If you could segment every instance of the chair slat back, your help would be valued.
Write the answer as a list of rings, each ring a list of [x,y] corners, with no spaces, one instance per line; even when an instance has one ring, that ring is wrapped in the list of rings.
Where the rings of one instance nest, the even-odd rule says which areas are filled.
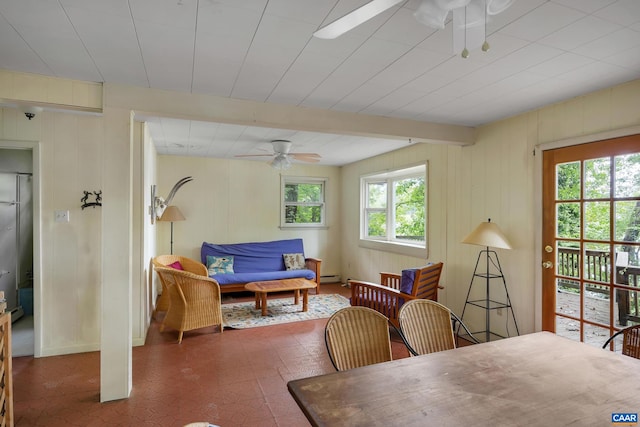
[[[336,370],[341,371],[392,360],[392,356],[388,320],[385,316],[372,309],[365,307],[352,306],[344,308],[333,314],[327,323],[325,330],[325,340],[330,358]]]
[[[413,287],[412,294],[414,297],[422,299],[428,299],[437,301],[437,294],[439,282],[443,266],[443,262],[439,262],[428,266],[419,270],[416,275]]]
[[[432,300],[420,299],[416,299],[406,303],[401,307],[399,315],[399,321],[400,329],[410,347],[417,353],[421,355],[441,351],[453,349],[456,347],[450,309]]]
[[[625,355],[640,359],[640,325],[636,325],[625,329],[623,336],[623,344],[622,353]]]

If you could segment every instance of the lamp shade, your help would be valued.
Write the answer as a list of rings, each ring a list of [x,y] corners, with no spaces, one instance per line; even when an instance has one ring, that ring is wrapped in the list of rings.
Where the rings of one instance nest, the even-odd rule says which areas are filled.
[[[487,247],[491,247],[505,249],[512,249],[512,247],[505,235],[499,227],[489,219],[487,222],[483,222],[479,225],[466,237],[462,241],[462,243],[472,244]]]
[[[186,219],[177,206],[168,206],[164,211],[159,221],[165,221],[169,222],[182,221]]]

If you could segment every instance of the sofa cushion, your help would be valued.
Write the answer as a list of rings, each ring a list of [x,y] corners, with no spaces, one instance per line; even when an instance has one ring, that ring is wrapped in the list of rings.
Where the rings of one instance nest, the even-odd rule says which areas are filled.
[[[216,274],[210,276],[218,282],[221,287],[227,284],[247,283],[258,281],[279,280],[293,278],[304,278],[310,280],[315,280],[315,274],[312,270],[302,269],[300,270],[289,270],[266,272],[241,273],[227,274]]]
[[[283,257],[286,270],[299,270],[305,268],[305,261],[304,254],[300,253],[284,253]]]
[[[283,258],[283,253],[300,253],[304,254],[303,239],[290,239],[273,241],[229,244],[215,244],[203,242],[201,249],[201,259],[203,264],[207,264],[207,256],[229,257],[234,256],[234,264],[233,268],[235,273],[246,273],[263,272],[286,271]]]
[[[234,273],[234,256],[221,257],[211,256],[207,256],[207,263],[206,263],[209,275],[218,274],[223,274]]]

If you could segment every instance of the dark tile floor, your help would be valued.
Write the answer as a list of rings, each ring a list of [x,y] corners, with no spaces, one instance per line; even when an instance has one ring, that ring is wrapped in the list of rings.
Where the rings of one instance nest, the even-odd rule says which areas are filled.
[[[14,415],[17,426],[182,426],[190,422],[205,421],[224,427],[241,426],[308,426],[308,422],[287,390],[286,384],[289,380],[328,373],[334,371],[327,354],[323,336],[326,319],[241,330],[226,330],[221,334],[213,327],[185,333],[182,344],[176,344],[177,332],[167,330],[160,334],[157,321],[152,323],[144,346],[133,348],[133,386],[130,398],[106,403],[99,403],[100,379],[99,352],[40,358],[13,357]],[[394,358],[408,357],[408,353],[398,336],[392,335]],[[339,293],[348,297],[350,290],[337,284],[322,284],[322,293]],[[239,298],[252,300],[252,296],[248,294]]]

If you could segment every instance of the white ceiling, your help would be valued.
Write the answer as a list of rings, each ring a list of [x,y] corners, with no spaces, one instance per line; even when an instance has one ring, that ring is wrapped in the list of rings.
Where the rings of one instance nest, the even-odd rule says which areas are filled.
[[[451,24],[439,32],[418,23],[412,16],[419,0],[408,0],[334,40],[312,38],[313,31],[367,2],[361,0],[0,0],[0,68],[82,80],[115,83],[259,101],[467,126],[476,126],[640,77],[640,0],[517,0],[510,8],[487,23],[488,40],[492,47],[487,53],[474,49],[466,60],[453,53]],[[160,153],[222,157],[270,151],[270,139],[292,139],[293,151],[316,152],[323,156],[322,164],[341,165],[403,146],[407,141],[347,139],[343,136],[157,118],[150,118],[150,127]]]

